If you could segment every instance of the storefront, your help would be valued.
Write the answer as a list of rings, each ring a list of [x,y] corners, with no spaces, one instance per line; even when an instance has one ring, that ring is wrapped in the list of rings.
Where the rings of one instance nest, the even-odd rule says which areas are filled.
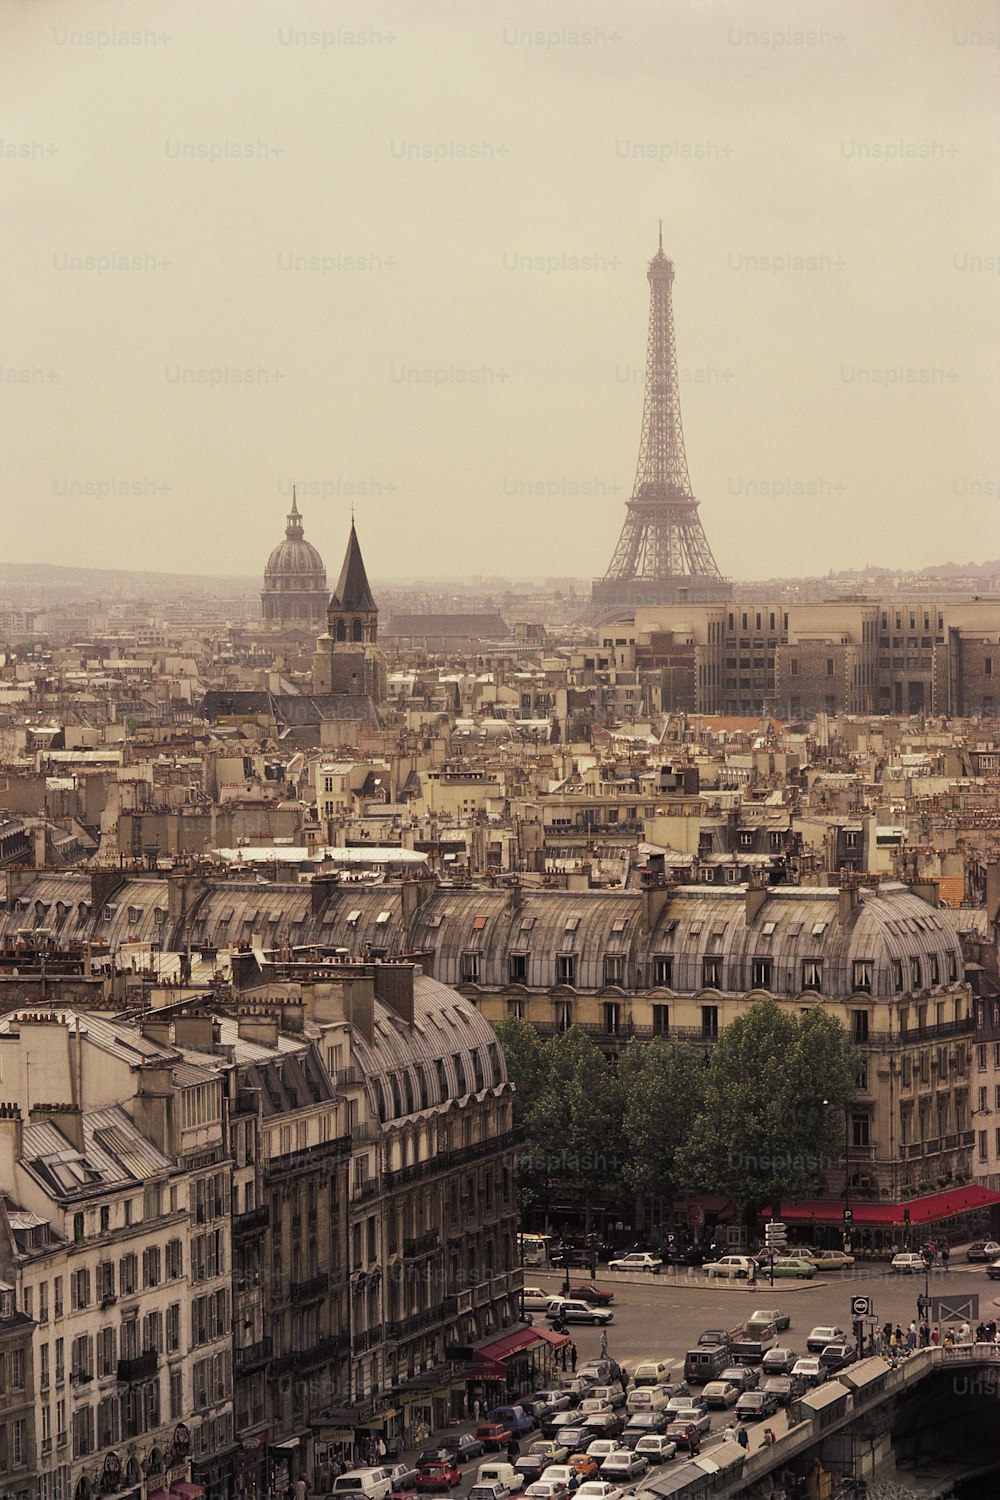
[[[464,1371],[468,1411],[474,1411],[476,1401],[484,1410],[503,1404],[528,1391],[543,1388],[551,1377],[557,1358],[561,1362],[570,1342],[569,1336],[534,1327],[524,1327],[475,1350]]]
[[[245,1437],[235,1454],[233,1467],[235,1500],[266,1500],[268,1492],[267,1459],[267,1430]]]
[[[790,1239],[838,1248],[849,1239],[854,1254],[886,1259],[895,1250],[919,1247],[928,1240],[947,1238],[955,1242],[1000,1232],[1000,1193],[972,1184],[894,1203],[814,1199],[781,1203],[781,1220],[790,1228]],[[765,1220],[772,1216],[769,1208],[760,1215]]]
[[[402,1413],[394,1392],[387,1392],[347,1406],[335,1408],[313,1421],[313,1475],[310,1483],[319,1494],[325,1493],[321,1478],[334,1462],[343,1467],[366,1464],[380,1457],[396,1457],[403,1447],[401,1429]]]

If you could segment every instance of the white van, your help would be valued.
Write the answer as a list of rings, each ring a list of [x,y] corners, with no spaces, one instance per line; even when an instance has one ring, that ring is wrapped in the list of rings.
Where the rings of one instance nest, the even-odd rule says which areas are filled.
[[[510,1463],[502,1462],[488,1462],[480,1465],[476,1480],[476,1487],[483,1486],[499,1488],[505,1496],[523,1488],[524,1476],[516,1471]]]
[[[626,1409],[629,1414],[648,1411],[663,1411],[666,1407],[668,1398],[663,1389],[656,1386],[646,1386],[630,1390],[627,1397]]]
[[[392,1490],[392,1482],[385,1470],[377,1468],[349,1470],[338,1476],[333,1482],[331,1494],[357,1497],[357,1500],[385,1500]]]

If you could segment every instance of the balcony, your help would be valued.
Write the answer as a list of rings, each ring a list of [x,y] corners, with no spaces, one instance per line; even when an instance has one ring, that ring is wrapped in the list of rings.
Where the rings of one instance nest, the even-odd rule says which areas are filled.
[[[419,1236],[414,1238],[403,1239],[403,1254],[405,1259],[414,1259],[431,1253],[438,1248],[440,1242],[439,1231],[436,1227]]]
[[[232,1222],[232,1232],[234,1237],[240,1237],[260,1232],[267,1228],[269,1223],[269,1206],[264,1204],[234,1216]]]
[[[351,1152],[351,1140],[348,1135],[325,1142],[321,1142],[283,1155],[270,1158],[266,1169],[272,1178],[304,1171],[316,1170],[349,1159]]]
[[[326,1294],[329,1288],[329,1275],[325,1273],[320,1273],[312,1277],[301,1281],[290,1283],[290,1299],[295,1302],[307,1302],[319,1300]]]
[[[237,1376],[245,1376],[266,1365],[271,1356],[272,1350],[272,1341],[270,1337],[265,1337],[250,1345],[235,1349],[234,1355],[235,1372]]]
[[[394,1171],[386,1172],[383,1179],[387,1189],[392,1190],[433,1175],[439,1175],[477,1160],[512,1149],[521,1143],[523,1136],[521,1131],[516,1129],[463,1148],[440,1152],[431,1158]]]
[[[156,1375],[158,1367],[158,1355],[156,1350],[147,1350],[132,1359],[119,1359],[117,1369],[117,1379],[119,1383],[131,1385],[150,1379]]]
[[[291,1351],[275,1358],[270,1366],[272,1375],[279,1375],[291,1372],[312,1369],[331,1362],[340,1356],[350,1352],[350,1339],[346,1333],[334,1336],[324,1337],[308,1349]]]
[[[363,1201],[378,1195],[380,1191],[380,1179],[376,1176],[369,1176],[354,1180],[351,1189],[351,1199],[356,1202]]]
[[[371,1120],[356,1124],[351,1127],[351,1140],[354,1147],[377,1144],[381,1137],[381,1131],[378,1122]]]
[[[363,1081],[360,1069],[354,1065],[335,1070],[333,1081],[338,1088],[352,1087],[361,1085]]]

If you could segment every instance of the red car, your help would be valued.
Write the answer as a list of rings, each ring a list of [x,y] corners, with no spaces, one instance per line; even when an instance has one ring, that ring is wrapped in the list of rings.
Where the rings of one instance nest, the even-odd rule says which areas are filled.
[[[585,1283],[577,1285],[571,1285],[569,1291],[569,1297],[574,1299],[583,1300],[594,1306],[605,1306],[611,1304],[614,1300],[614,1293],[602,1289],[591,1283]]]
[[[683,1421],[675,1421],[667,1425],[666,1436],[677,1444],[678,1449],[684,1449],[693,1456],[699,1453],[701,1435],[698,1428],[695,1424]]]
[[[483,1423],[476,1428],[475,1435],[484,1445],[486,1449],[498,1449],[506,1448],[511,1441],[513,1435],[509,1424],[496,1422],[498,1423]]]
[[[461,1470],[453,1460],[443,1460],[424,1464],[419,1469],[416,1484],[417,1490],[437,1492],[443,1489],[449,1489],[460,1485],[462,1478]]]

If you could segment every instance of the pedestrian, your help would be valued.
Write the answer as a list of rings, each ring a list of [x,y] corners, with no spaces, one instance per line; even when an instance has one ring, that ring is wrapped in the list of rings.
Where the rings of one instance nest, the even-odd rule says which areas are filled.
[[[772,1429],[769,1427],[764,1430],[763,1439],[763,1446],[768,1447],[772,1446],[776,1441],[776,1435]]]
[[[568,1347],[571,1367],[571,1372],[575,1374],[577,1366],[578,1351],[574,1341],[571,1340]]]
[[[971,1327],[966,1319],[960,1326],[958,1331],[957,1342],[964,1344],[971,1342]]]
[[[929,1347],[930,1341],[930,1329],[928,1324],[925,1320],[921,1325],[920,1330],[920,1347],[923,1348]]]
[[[478,1423],[480,1418],[481,1407],[481,1403],[478,1397],[473,1400],[473,1417],[475,1422]]]
[[[600,1342],[600,1356],[603,1360],[608,1358],[608,1339],[606,1331],[602,1330]]]
[[[931,1336],[933,1345],[938,1346],[940,1342],[940,1332],[939,1325],[935,1324]]]
[[[883,1325],[882,1331],[884,1343],[887,1348],[889,1346],[893,1330],[890,1322]]]
[[[741,1447],[745,1450],[749,1450],[749,1440],[747,1430],[745,1426],[741,1426],[738,1430],[736,1440]]]
[[[723,1440],[728,1442],[737,1440],[737,1428],[732,1421],[725,1427],[723,1434]]]
[[[945,1239],[940,1248],[940,1253],[944,1271],[947,1272],[949,1268],[950,1248],[949,1242]]]
[[[307,1492],[306,1484],[304,1478],[300,1476],[295,1482],[294,1489],[294,1500],[306,1500]]]
[[[908,1329],[906,1337],[906,1348],[910,1353],[916,1348],[917,1340],[917,1333],[915,1321],[911,1320]]]
[[[952,1329],[949,1327],[946,1332],[944,1342],[945,1347],[950,1347],[954,1345],[955,1341]]]
[[[991,1318],[986,1325],[986,1342],[995,1342],[997,1334],[997,1325],[996,1320]]]

